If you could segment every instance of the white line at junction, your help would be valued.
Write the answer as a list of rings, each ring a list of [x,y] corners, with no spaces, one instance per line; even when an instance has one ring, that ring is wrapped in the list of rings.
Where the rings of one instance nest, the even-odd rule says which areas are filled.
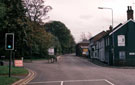
[[[89,80],[67,80],[63,82],[80,82],[93,81],[104,81],[104,79],[93,79]]]
[[[63,85],[63,81],[61,81],[61,85]]]
[[[40,82],[31,82],[28,84],[35,84],[48,83],[60,83],[60,85],[63,85],[64,81],[65,83],[68,82],[88,82],[92,81],[93,82],[104,81],[111,85],[116,85],[114,84],[108,80],[106,79],[92,79],[90,80],[71,80],[59,81],[52,81]]]
[[[111,85],[115,85],[113,83],[105,79],[105,81]]]

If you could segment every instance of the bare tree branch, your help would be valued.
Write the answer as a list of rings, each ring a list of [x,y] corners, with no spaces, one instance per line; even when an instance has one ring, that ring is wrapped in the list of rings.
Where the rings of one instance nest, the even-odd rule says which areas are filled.
[[[23,0],[24,2],[24,6],[26,10],[27,10],[26,15],[27,16],[29,17],[31,21],[38,22],[44,22],[42,21],[49,18],[49,16],[47,16],[47,14],[51,9],[52,11],[52,7],[47,5],[46,7],[44,4],[45,3],[44,0]]]

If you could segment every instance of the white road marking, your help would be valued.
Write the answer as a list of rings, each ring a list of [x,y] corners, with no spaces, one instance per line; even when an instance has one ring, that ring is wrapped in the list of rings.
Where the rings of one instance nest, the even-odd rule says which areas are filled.
[[[90,80],[67,80],[63,82],[82,82],[85,81],[83,82],[88,81],[104,81],[104,79],[94,79]]]
[[[45,82],[31,82],[28,84],[34,84],[45,83],[61,83],[61,81],[47,81]]]
[[[71,80],[59,81],[52,81],[40,82],[31,82],[28,84],[34,84],[47,83],[60,83],[60,85],[63,85],[64,82],[88,82],[92,81],[93,82],[104,81],[111,85],[116,85],[106,79],[92,79],[90,80]]]
[[[61,85],[63,85],[63,83],[65,82],[61,81]]]
[[[105,81],[111,85],[116,85],[111,82],[105,79],[104,81]]]

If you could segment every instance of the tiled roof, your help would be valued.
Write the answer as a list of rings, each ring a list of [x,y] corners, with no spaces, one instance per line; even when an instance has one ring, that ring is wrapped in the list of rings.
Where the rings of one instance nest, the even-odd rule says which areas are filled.
[[[90,37],[90,41],[95,43],[97,41],[101,39],[108,34],[109,34],[109,35],[117,29],[122,26],[122,23],[118,24],[117,26],[111,30],[103,31],[99,33],[91,38]]]
[[[93,42],[96,42],[97,41],[107,34],[105,31],[103,31],[93,37],[91,38],[93,39],[89,39]]]
[[[89,45],[89,41],[88,40],[84,40],[79,43],[78,44],[82,46],[88,46]]]

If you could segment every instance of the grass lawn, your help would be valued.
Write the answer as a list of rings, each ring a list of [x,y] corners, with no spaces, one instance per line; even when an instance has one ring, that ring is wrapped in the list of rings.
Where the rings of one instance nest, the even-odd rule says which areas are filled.
[[[28,72],[25,68],[21,67],[22,68],[18,67],[12,67],[11,70],[11,76],[9,79],[8,74],[9,71],[8,66],[0,66],[0,85],[10,85],[16,81],[20,79],[17,78],[12,76],[13,75],[24,75],[28,74]]]
[[[10,85],[16,81],[20,79],[13,77],[11,77],[9,78],[8,76],[0,76],[0,85]]]

